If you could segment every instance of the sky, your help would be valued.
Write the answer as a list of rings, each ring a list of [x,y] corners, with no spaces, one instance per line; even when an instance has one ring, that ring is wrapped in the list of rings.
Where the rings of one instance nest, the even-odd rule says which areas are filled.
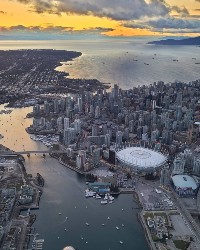
[[[121,37],[144,36],[200,36],[200,0],[0,0],[0,39],[7,39],[11,38],[16,39],[58,39],[90,37]]]

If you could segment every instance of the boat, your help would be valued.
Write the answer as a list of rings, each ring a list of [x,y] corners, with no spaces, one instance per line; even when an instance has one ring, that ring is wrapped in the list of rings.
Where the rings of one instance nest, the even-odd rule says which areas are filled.
[[[124,224],[122,224],[122,227],[124,227]]]
[[[87,189],[85,191],[85,196],[86,198],[95,196],[96,194],[96,192],[91,191]]]
[[[63,213],[60,212],[57,214],[61,215]]]
[[[123,241],[120,241],[120,244],[123,244]]]
[[[109,220],[110,218],[111,217],[106,218]]]
[[[105,226],[105,224],[100,224],[103,226]]]
[[[105,194],[104,200],[107,200],[108,198],[108,194]]]
[[[116,229],[119,230],[119,227],[116,226]]]
[[[96,194],[95,198],[97,199],[101,199],[101,196],[97,194]]]
[[[109,201],[109,204],[112,204],[113,202],[114,201]]]
[[[107,200],[102,200],[104,201],[101,201],[102,206],[103,205],[108,203]]]
[[[89,226],[89,223],[88,222],[84,223],[88,226]]]
[[[115,200],[114,199],[114,197],[110,195],[108,195],[108,199],[111,201]]]

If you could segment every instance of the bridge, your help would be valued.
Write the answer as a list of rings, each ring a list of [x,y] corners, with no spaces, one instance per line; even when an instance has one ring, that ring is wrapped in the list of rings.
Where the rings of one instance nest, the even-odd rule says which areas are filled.
[[[47,154],[52,153],[56,153],[60,154],[65,152],[62,151],[58,151],[48,150],[37,150],[39,151],[34,150],[30,151],[32,150],[28,151],[14,151],[16,152],[8,151],[0,151],[0,156],[6,156],[21,155],[36,154]]]

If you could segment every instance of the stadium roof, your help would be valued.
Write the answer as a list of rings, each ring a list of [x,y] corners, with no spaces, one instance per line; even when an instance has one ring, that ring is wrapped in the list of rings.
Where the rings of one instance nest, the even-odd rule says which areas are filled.
[[[166,162],[167,158],[167,157],[160,153],[146,148],[136,147],[129,147],[116,152],[116,156],[119,161],[133,167],[136,166],[140,169],[156,168],[162,165]]]
[[[174,184],[176,187],[185,188],[192,188],[193,190],[197,189],[197,185],[193,178],[191,176],[185,175],[174,175],[172,178],[172,180]]]

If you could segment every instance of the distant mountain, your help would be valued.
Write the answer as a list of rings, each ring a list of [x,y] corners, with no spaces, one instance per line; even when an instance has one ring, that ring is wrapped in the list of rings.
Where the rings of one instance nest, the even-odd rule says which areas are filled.
[[[178,40],[174,39],[170,39],[155,41],[150,42],[147,44],[163,45],[200,45],[200,36],[198,37],[190,38],[180,39]]]

